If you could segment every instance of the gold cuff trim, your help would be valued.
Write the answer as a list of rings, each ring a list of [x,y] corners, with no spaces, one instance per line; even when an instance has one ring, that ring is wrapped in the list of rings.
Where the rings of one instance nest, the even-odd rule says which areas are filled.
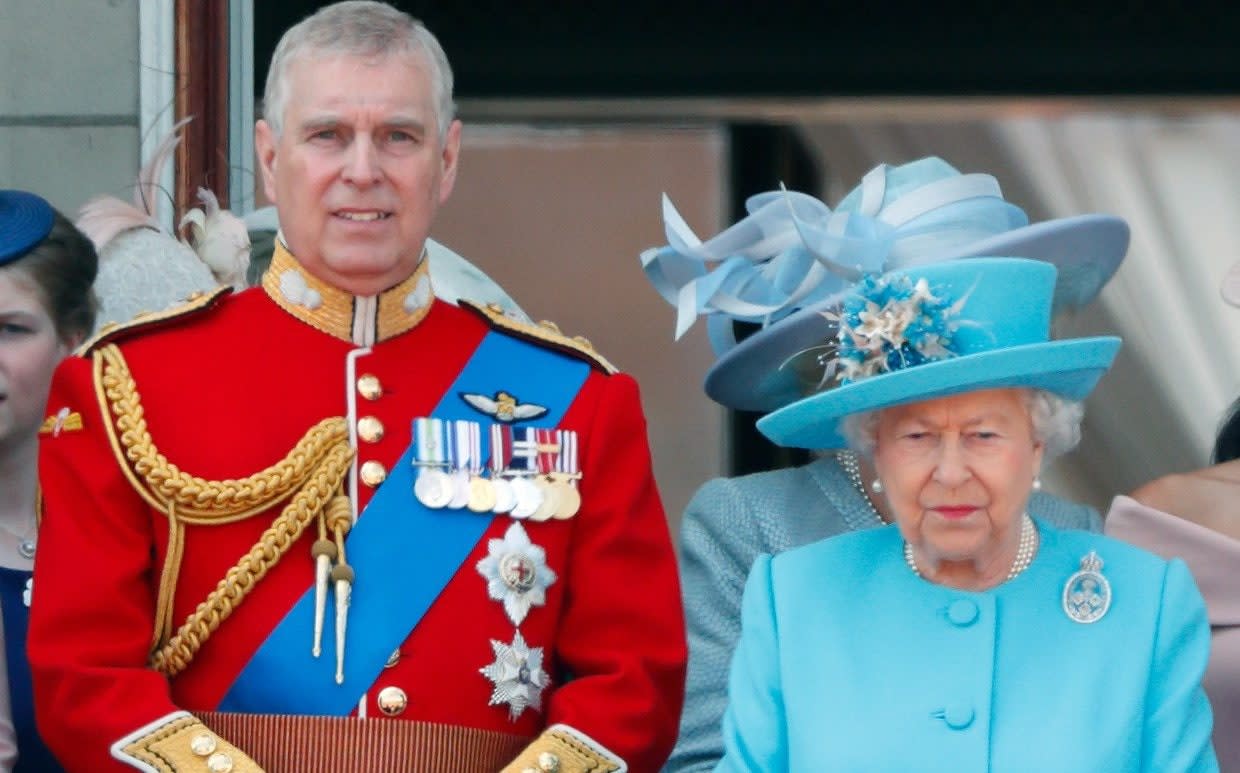
[[[159,773],[264,773],[264,769],[237,747],[220,737],[194,716],[182,716],[160,726],[117,750],[122,758],[127,757]]]
[[[557,726],[544,732],[529,745],[510,763],[500,773],[616,773],[624,770],[623,762],[604,753],[573,733],[567,727]]]
[[[535,324],[509,316],[501,305],[493,303],[483,305],[460,298],[459,306],[470,310],[479,315],[493,327],[509,332],[517,337],[539,343],[544,343],[569,355],[582,359],[606,373],[613,374],[619,371],[611,363],[598,353],[587,339],[581,336],[568,337],[561,332],[556,324],[547,320]]]
[[[356,343],[357,337],[354,326],[361,323],[357,318],[359,297],[338,289],[307,272],[282,243],[277,238],[271,262],[262,279],[263,291],[280,307],[299,320],[338,339]],[[413,328],[426,316],[434,300],[428,261],[425,252],[413,274],[395,286],[379,294],[376,309],[370,312],[374,317],[374,340],[378,342],[394,337]]]

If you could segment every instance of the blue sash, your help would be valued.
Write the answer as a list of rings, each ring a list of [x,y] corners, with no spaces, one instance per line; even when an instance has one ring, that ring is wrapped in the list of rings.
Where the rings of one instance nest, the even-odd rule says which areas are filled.
[[[432,510],[413,497],[413,444],[394,465],[346,539],[346,552],[356,574],[349,612],[343,685],[335,683],[334,608],[329,603],[320,658],[311,656],[315,593],[312,585],[257,650],[217,707],[225,712],[347,716],[378,677],[391,653],[404,642],[490,525],[494,517],[463,510]],[[589,375],[589,364],[504,334],[492,332],[486,336],[432,413],[441,419],[481,419],[457,394],[476,393],[490,396],[500,389],[549,409],[538,424],[552,427],[560,421]],[[482,433],[483,459],[489,457],[489,432]],[[479,577],[479,594],[485,594],[485,582]]]

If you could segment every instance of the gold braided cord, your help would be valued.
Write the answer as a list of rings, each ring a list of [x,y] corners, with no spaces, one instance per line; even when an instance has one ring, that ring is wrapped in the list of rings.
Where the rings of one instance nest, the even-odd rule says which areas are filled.
[[[172,632],[175,592],[184,550],[185,529],[177,517],[175,504],[170,504],[167,518],[169,529],[167,550],[161,574],[156,605],[156,613],[151,648],[152,652],[167,641]]]
[[[185,669],[208,638],[288,550],[313,520],[352,511],[342,487],[354,459],[344,418],[327,418],[309,430],[283,460],[245,479],[209,480],[185,473],[160,453],[148,433],[138,388],[119,349],[112,343],[93,352],[95,390],[110,444],[125,477],[149,506],[169,518],[168,546],[160,578],[153,635],[151,666],[171,677]],[[175,633],[171,633],[174,596],[185,547],[185,524],[221,525],[235,522],[270,509],[283,499],[290,500],[248,553],[239,560]]]
[[[327,418],[307,432],[285,458],[267,468],[244,479],[209,480],[185,473],[157,450],[148,431],[136,384],[118,348],[113,344],[95,351],[96,384],[104,415],[113,414],[116,427],[105,421],[114,451],[129,464],[121,465],[133,485],[155,509],[167,513],[169,503],[176,502],[179,519],[186,523],[222,524],[240,520],[269,508],[298,488],[332,448],[348,442],[347,422],[341,417]]]
[[[164,646],[152,655],[151,666],[171,677],[185,669],[201,646],[242,601],[254,586],[283,556],[309,525],[327,506],[332,497],[339,495],[345,477],[351,466],[353,451],[347,445],[333,447],[312,473],[305,486],[301,488],[248,553],[242,557]]]

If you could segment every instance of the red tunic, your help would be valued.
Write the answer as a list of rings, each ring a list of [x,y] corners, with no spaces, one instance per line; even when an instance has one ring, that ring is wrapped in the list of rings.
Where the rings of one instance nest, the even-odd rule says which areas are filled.
[[[593,368],[559,426],[579,433],[582,508],[572,520],[522,524],[558,578],[519,626],[528,645],[544,647],[551,680],[540,710],[527,709],[513,722],[506,704],[489,705],[493,684],[478,670],[495,660],[490,641],[512,642],[515,628],[475,567],[513,520],[498,516],[399,650],[401,661],[382,672],[366,696],[368,721],[389,721],[375,703],[380,688],[397,685],[408,696],[407,708],[397,717],[536,736],[546,726],[561,722],[587,735],[638,771],[657,771],[674,742],[682,699],[686,648],[674,555],[652,473],[637,387],[630,377]],[[313,525],[209,638],[186,670],[170,680],[148,667],[158,586],[168,544],[168,518],[145,501],[125,476],[105,432],[90,359],[72,358],[63,364],[55,379],[48,412],[67,407],[82,414],[83,429],[44,437],[40,463],[44,507],[29,644],[40,730],[69,770],[130,770],[110,757],[113,742],[176,710],[212,711],[256,649],[313,581]],[[125,332],[117,341],[140,393],[150,434],[159,451],[182,470],[207,479],[243,478],[282,459],[310,427],[328,417],[375,417],[385,429],[381,441],[358,443],[356,465],[375,460],[390,467],[410,444],[410,419],[430,414],[492,323],[470,311],[435,300],[413,328],[379,341],[356,362],[356,374],[377,377],[383,394],[368,400],[346,376],[346,355],[357,346],[296,318],[260,288],[219,299],[213,308],[161,325]],[[226,525],[189,525],[175,593],[173,627],[178,627],[270,525],[285,500],[269,510]],[[435,549],[434,533],[407,545],[408,561]],[[357,508],[363,511],[374,489],[359,483]],[[353,391],[357,410],[350,416],[348,392]],[[324,641],[325,658],[334,650],[328,633]]]

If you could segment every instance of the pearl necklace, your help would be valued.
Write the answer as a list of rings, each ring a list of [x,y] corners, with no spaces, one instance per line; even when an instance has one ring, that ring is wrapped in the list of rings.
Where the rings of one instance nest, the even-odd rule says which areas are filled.
[[[1005,581],[1009,581],[1013,579],[1026,569],[1031,563],[1038,547],[1038,533],[1032,520],[1026,512],[1022,517],[1021,530],[1017,553]],[[909,543],[904,542],[904,555],[907,565],[916,576],[921,577],[922,575],[916,563],[912,547]]]
[[[838,463],[866,505],[870,514],[878,525],[885,525],[885,521],[874,505],[867,493],[862,478],[857,455],[851,451],[844,450],[837,453],[836,458]]]

